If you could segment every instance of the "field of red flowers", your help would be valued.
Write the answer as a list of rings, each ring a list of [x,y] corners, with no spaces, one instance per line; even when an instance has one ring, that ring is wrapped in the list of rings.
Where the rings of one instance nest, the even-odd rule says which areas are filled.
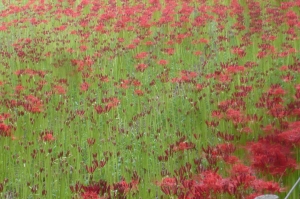
[[[47,0],[12,1],[2,0],[0,4],[0,67],[0,198],[10,199],[19,198],[36,199],[40,198],[107,199],[141,198],[145,199],[166,198],[191,199],[251,199],[263,194],[275,194],[283,198],[299,178],[300,140],[300,11],[300,1],[216,0]],[[299,184],[288,198],[295,199],[300,198]]]

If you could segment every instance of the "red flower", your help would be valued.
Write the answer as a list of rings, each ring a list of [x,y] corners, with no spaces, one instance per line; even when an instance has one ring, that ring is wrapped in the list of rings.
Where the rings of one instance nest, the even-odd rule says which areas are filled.
[[[200,51],[196,51],[195,50],[194,55],[201,55],[203,53]]]
[[[168,64],[168,61],[166,60],[160,60],[159,59],[158,64],[164,66]]]
[[[269,89],[268,93],[271,95],[284,95],[285,93],[285,91],[281,88],[282,87],[278,85],[274,85]]]
[[[210,41],[206,40],[208,39],[203,38],[199,39],[200,44],[201,43],[205,43],[206,44]]]
[[[128,192],[130,189],[130,187],[128,183],[123,179],[123,180],[114,184],[113,185],[113,189],[117,191],[117,193],[116,191],[117,195],[121,196],[125,196]]]
[[[85,192],[81,194],[82,199],[100,199],[100,198],[97,193],[92,191],[87,191],[89,192]]]
[[[202,199],[205,195],[206,197],[204,198],[210,198],[206,196],[209,196],[211,192],[218,193],[216,192],[221,192],[223,188],[223,181],[222,177],[218,174],[217,175],[217,171],[207,170],[196,176],[194,178],[196,182],[195,187],[194,185],[195,191],[195,195],[197,196],[201,196]]]
[[[136,67],[136,70],[142,72],[148,67],[146,64],[141,63],[142,64],[138,64]]]
[[[173,147],[173,151],[182,151],[195,148],[195,144],[194,144],[191,142],[180,142],[176,144],[177,145]]]
[[[87,91],[89,87],[89,84],[85,82],[83,82],[80,86],[80,90],[83,91]]]
[[[280,144],[274,143],[272,143],[272,137],[267,137],[269,138],[262,139],[257,142],[251,143],[248,146],[250,153],[251,151],[251,156],[252,166],[253,168],[262,172],[270,173],[274,175],[281,175],[285,173],[288,169],[296,169],[296,161],[293,159],[289,157],[291,152],[289,148]],[[274,139],[277,137],[273,138]]]
[[[201,84],[196,84],[195,88],[196,86],[196,91],[198,91],[198,92],[202,90],[204,86]]]
[[[7,125],[3,123],[0,123],[0,135],[6,137],[11,136],[11,134],[10,130],[11,130],[10,126]]]
[[[239,162],[239,159],[235,156],[226,155],[222,157],[224,158],[223,159],[226,163],[230,164],[234,164]]]
[[[148,53],[146,52],[142,52],[138,54],[134,57],[137,59],[144,59],[147,55],[148,57]]]
[[[177,192],[178,187],[177,184],[177,179],[175,178],[168,177],[164,178],[160,184],[161,189],[165,194],[170,195],[175,195]]]
[[[24,91],[24,87],[21,85],[17,85],[15,88],[15,92],[18,93],[20,93],[23,89]]]
[[[29,95],[25,97],[27,101],[22,104],[24,108],[28,111],[33,113],[37,113],[42,112],[43,105],[42,101],[38,98],[34,96],[30,95]]]
[[[66,94],[66,90],[63,86],[57,85],[55,85],[54,88],[55,91],[53,91],[59,94],[63,94],[61,95]]]
[[[1,26],[0,27],[0,31],[6,31],[7,29],[8,28],[4,25],[3,25]]]
[[[265,181],[261,180],[256,179],[258,180],[253,181],[252,186],[257,192],[261,192],[262,193],[263,191],[274,192],[279,192],[283,191],[278,184],[278,183]]]
[[[83,52],[87,50],[89,48],[87,46],[83,45],[81,46],[80,47],[80,51]]]
[[[143,96],[144,94],[144,92],[140,90],[135,90],[134,93],[139,96]]]
[[[51,141],[55,140],[55,138],[54,138],[52,133],[48,133],[43,136],[43,141],[48,141],[46,142]]]
[[[283,132],[277,135],[279,139],[291,144],[300,144],[300,121],[296,121],[289,124],[289,127],[290,129]]]
[[[131,190],[135,191],[138,190],[138,185],[140,182],[140,178],[135,170],[133,173],[132,179],[131,177],[131,182],[129,183]]]

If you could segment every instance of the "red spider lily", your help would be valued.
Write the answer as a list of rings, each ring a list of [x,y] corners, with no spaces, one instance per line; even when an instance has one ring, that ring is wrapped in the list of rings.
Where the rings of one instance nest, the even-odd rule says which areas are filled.
[[[225,143],[223,144],[219,144],[215,147],[218,152],[218,154],[222,154],[222,156],[227,155],[234,153],[234,152],[236,149],[236,148],[233,144],[229,143]]]
[[[94,108],[98,114],[100,114],[108,112],[110,109],[105,106],[106,107],[99,106],[101,105],[97,105],[95,106],[94,107]]]
[[[168,64],[168,61],[166,60],[160,60],[159,59],[158,64],[164,66]]]
[[[253,132],[251,128],[249,127],[244,127],[238,130],[239,132],[249,134]]]
[[[83,91],[87,91],[88,90],[90,85],[86,82],[83,82],[80,86],[80,90]]]
[[[173,55],[175,50],[174,48],[168,48],[163,51],[169,55]]]
[[[3,32],[7,30],[7,26],[3,25],[0,26],[0,31],[2,32],[3,30]]]
[[[224,141],[231,141],[235,139],[237,137],[234,135],[232,135],[228,133],[223,133],[219,131],[217,134],[218,137],[224,139]]]
[[[140,72],[144,72],[145,70],[148,66],[146,64],[140,63],[142,64],[138,64],[136,67],[136,70]]]
[[[223,180],[221,176],[217,174],[217,171],[207,170],[193,177],[193,178],[196,182],[194,187],[195,189],[195,196],[198,196],[205,197],[209,196],[211,192],[216,193],[221,193],[223,189],[222,186],[222,182]]]
[[[101,75],[97,75],[97,76],[101,82],[109,82],[109,78],[108,75],[104,75],[100,74]]]
[[[88,192],[84,192],[81,194],[81,198],[84,199],[101,199],[96,192],[90,191],[86,191]]]
[[[115,192],[116,196],[118,196],[122,198],[124,197],[125,199],[125,197],[130,190],[130,187],[128,183],[123,179],[124,180],[122,180],[119,182],[113,184],[113,190],[117,191]]]
[[[195,88],[197,92],[201,91],[204,87],[204,85],[202,84],[197,84],[196,83]]]
[[[25,89],[22,85],[17,85],[15,88],[15,92],[18,93],[19,93]]]
[[[277,135],[279,139],[284,141],[290,144],[300,144],[300,121],[296,121],[289,124],[289,130],[284,131],[281,133]]]
[[[132,80],[132,82],[131,82],[133,86],[137,87],[142,85],[140,81],[138,80]]]
[[[145,93],[141,90],[135,90],[134,93],[139,96],[143,96],[144,94]]]
[[[173,77],[172,82],[176,82],[180,83],[185,82],[193,82],[193,79],[197,77],[199,75],[195,72],[191,71],[186,71],[184,70],[180,72],[180,77],[178,78],[174,78]]]
[[[146,41],[145,44],[147,46],[153,46],[155,43],[151,41]]]
[[[25,97],[26,101],[27,102],[22,103],[22,105],[25,109],[26,110],[33,113],[39,113],[43,111],[43,105],[42,101],[38,98],[32,95],[29,95]]]
[[[55,29],[55,30],[62,31],[66,29],[68,27],[66,25],[62,25],[56,28]]]
[[[226,117],[231,120],[233,120],[237,118],[241,118],[242,116],[241,112],[239,110],[235,110],[231,108],[227,110],[226,113]]]
[[[278,85],[275,85],[271,86],[271,87],[268,92],[270,95],[276,96],[280,95],[278,96],[283,95],[285,94],[285,91]]]
[[[84,185],[80,184],[81,183],[77,181],[75,185],[76,186],[70,186],[70,190],[74,193],[78,193],[81,192],[83,186]]]
[[[233,180],[229,178],[227,179],[223,179],[221,183],[222,185],[222,189],[224,193],[228,193],[228,194],[232,195],[236,194],[237,190],[237,186],[234,180]]]
[[[136,45],[134,44],[129,44],[127,47],[127,49],[135,49],[136,47]],[[139,58],[140,57],[136,58],[139,59]]]
[[[199,75],[197,73],[193,71],[188,71],[184,70],[180,72],[181,76],[187,76],[192,79],[197,77]]]
[[[81,52],[83,52],[87,50],[89,48],[87,46],[83,45],[79,47]]]
[[[8,137],[12,135],[11,132],[11,127],[1,122],[0,123],[0,136]]]
[[[89,56],[87,56],[82,59],[84,60],[80,60],[72,59],[71,62],[73,66],[77,66],[77,70],[78,72],[83,71],[86,67],[90,72],[92,71],[91,67],[94,63],[94,60]]]
[[[240,162],[239,158],[235,157],[237,156],[228,155],[224,155],[223,158],[223,160],[227,163],[232,165]]]
[[[246,54],[245,50],[241,48],[237,47],[233,47],[232,52],[233,54],[237,54],[240,58],[244,57]]]
[[[294,76],[289,73],[286,75],[281,76],[281,79],[285,82],[289,82],[293,80],[294,78]]]
[[[0,114],[0,123],[1,123],[5,120],[11,117],[12,116],[8,113],[4,113]]]
[[[221,74],[217,76],[217,80],[222,83],[228,83],[232,81],[232,79],[230,75],[231,74],[224,74],[226,73],[222,74],[224,73]]]
[[[274,117],[277,118],[282,118],[288,115],[288,112],[287,112],[285,107],[283,105],[279,104],[275,104],[269,109],[268,113]]]
[[[134,170],[133,175],[131,179],[131,182],[129,183],[130,189],[134,191],[138,190],[138,185],[140,182],[140,175],[139,177],[136,171],[135,172]]]
[[[195,55],[197,56],[202,55],[202,52],[200,51],[195,51],[194,54]]]
[[[209,40],[204,38],[200,38],[199,41],[201,43],[208,44],[209,42]]]
[[[183,167],[182,165],[179,170],[174,170],[174,172],[178,178],[180,182],[185,180],[187,176],[188,177],[190,178],[192,177],[191,168],[192,165],[190,163],[186,163]]]
[[[146,52],[142,52],[138,54],[134,57],[137,59],[143,59],[148,56],[148,53]]]
[[[108,105],[106,105],[103,107],[99,105],[95,105],[97,106],[94,106],[94,108],[98,114],[105,113],[109,112],[112,108],[114,106]]]
[[[52,133],[45,133],[47,134],[43,135],[42,140],[48,142],[53,141],[56,139],[54,138]]]
[[[168,160],[168,155],[164,156],[158,156],[158,160],[161,162],[167,162]]]
[[[172,148],[174,152],[175,151],[182,151],[190,149],[194,149],[195,148],[195,144],[191,142],[180,142],[175,144],[177,145]]]
[[[106,103],[106,105],[104,107],[99,105],[95,105],[94,108],[98,114],[105,113],[109,112],[111,109],[118,106],[120,102],[116,97],[112,97],[110,98],[104,98],[102,99],[102,103]]]
[[[227,72],[229,73],[233,73],[234,74],[239,72],[243,72],[245,70],[244,66],[231,66],[227,67]]]
[[[87,141],[88,145],[90,146],[94,145],[95,141],[96,141],[95,138],[88,138]]]
[[[178,186],[177,179],[175,178],[170,177],[167,177],[163,178],[161,182],[159,184],[161,188],[161,189],[165,194],[170,195],[175,195],[177,194]]]
[[[281,175],[285,173],[288,169],[296,169],[296,164],[295,160],[289,157],[291,152],[289,148],[282,145],[281,144],[271,143],[271,141],[266,141],[266,139],[262,140],[262,139],[257,142],[251,143],[247,146],[251,154],[252,167],[257,170],[263,172],[270,173],[274,175]]]
[[[111,98],[110,99],[110,100],[107,105],[111,107],[115,107],[119,105],[120,101],[115,97]]]
[[[106,161],[104,160],[99,161],[95,160],[93,160],[93,163],[92,161],[94,167],[101,168],[105,166],[106,165]]]
[[[90,174],[93,174],[95,171],[97,167],[94,165],[89,167],[87,164],[86,167],[85,167],[87,172]]]
[[[102,180],[98,181],[100,182],[93,182],[95,181],[90,182],[90,184],[86,186],[83,185],[78,182],[76,182],[75,186],[70,186],[71,191],[74,193],[78,193],[82,192],[81,194],[82,198],[84,195],[86,198],[93,197],[101,199],[108,198],[110,198],[110,187],[106,181]],[[106,196],[100,197],[98,196],[100,195],[104,195]]]
[[[130,86],[131,82],[131,80],[121,80],[120,87],[124,89],[126,89]]]
[[[15,74],[18,76],[25,74],[29,75],[30,76],[36,76],[36,75],[43,78],[46,74],[46,72],[41,70],[27,69],[22,69],[15,71]]]
[[[211,112],[211,116],[218,119],[222,119],[223,117],[223,116],[222,112],[218,110],[215,110]]]
[[[233,176],[244,175],[244,174],[248,175],[252,175],[253,172],[251,168],[243,164],[236,164],[235,166],[234,164],[231,170],[231,175]]]
[[[257,180],[253,181],[252,186],[257,192],[259,192],[263,193],[265,191],[272,192],[270,193],[278,192],[282,192],[285,190],[279,187],[278,183],[271,182],[267,182],[262,180],[255,179]]]
[[[287,71],[288,70],[288,66],[284,65],[280,67],[279,70],[283,71]]]
[[[63,95],[66,94],[66,90],[63,86],[57,85],[54,86],[54,91],[55,93]]]
[[[275,130],[273,125],[271,124],[269,124],[262,128],[262,130],[266,133],[271,133]]]
[[[98,183],[93,183],[87,186],[82,186],[83,192],[84,190],[83,194],[86,193],[88,193],[85,195],[89,196],[90,195],[94,196],[98,196],[99,192],[100,192],[101,188]]]
[[[217,127],[219,125],[219,121],[205,121],[206,125],[209,127]]]

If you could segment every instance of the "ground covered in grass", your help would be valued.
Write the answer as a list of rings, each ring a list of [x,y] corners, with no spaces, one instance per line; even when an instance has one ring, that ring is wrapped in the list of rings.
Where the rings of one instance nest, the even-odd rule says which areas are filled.
[[[16,1],[10,2],[3,0],[0,4],[0,145],[1,149],[0,164],[0,198],[72,198],[76,199],[143,198],[168,198],[191,199],[225,198],[249,199],[265,193],[275,193],[283,198],[299,177],[300,111],[300,70],[299,35],[300,21],[299,17],[300,1],[278,2],[271,1],[205,0],[86,0],[50,1],[46,0]],[[299,198],[299,185],[289,198]]]

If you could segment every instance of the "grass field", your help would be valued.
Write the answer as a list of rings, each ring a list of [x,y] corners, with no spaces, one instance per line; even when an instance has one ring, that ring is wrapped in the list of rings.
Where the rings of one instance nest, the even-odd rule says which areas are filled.
[[[264,194],[276,194],[283,199],[299,177],[300,141],[300,87],[299,18],[300,0],[296,1],[180,0],[85,0],[81,1],[71,0],[49,0],[13,1],[3,0],[0,4],[0,132],[0,198],[10,199],[15,198],[41,199],[68,198],[78,199],[131,198],[153,199],[157,198],[202,199],[249,199]],[[289,198],[299,199],[300,190],[299,184]]]

